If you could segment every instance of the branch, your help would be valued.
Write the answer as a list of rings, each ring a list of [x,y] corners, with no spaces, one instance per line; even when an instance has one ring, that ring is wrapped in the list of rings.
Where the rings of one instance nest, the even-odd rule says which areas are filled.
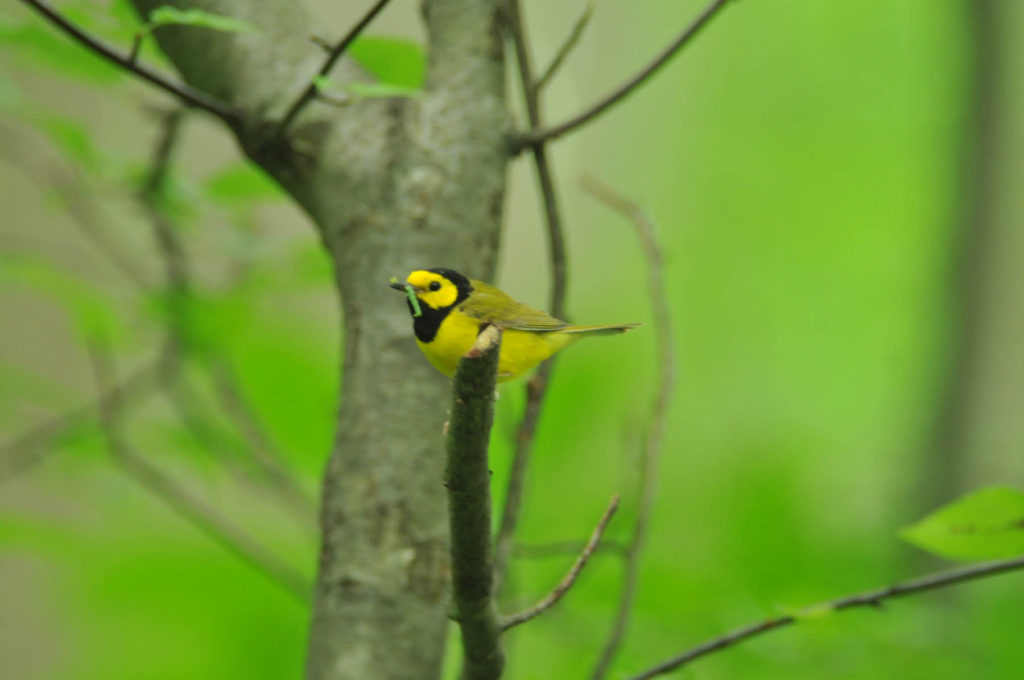
[[[133,448],[121,434],[120,419],[125,405],[116,396],[112,399],[99,399],[99,422],[113,459],[126,474],[161,500],[173,511],[244,562],[262,573],[274,583],[303,604],[307,604],[311,589],[306,578],[257,542],[240,527],[221,515],[201,498],[190,493],[187,488],[178,484]],[[106,388],[111,370],[106,354],[92,347],[91,356],[97,388],[101,394],[116,394]]]
[[[930,591],[1005,573],[1024,569],[1024,556],[1011,559],[985,563],[936,573],[874,590],[830,600],[805,608],[802,613],[763,620],[707,641],[634,676],[629,680],[645,680],[674,671],[697,659],[770,631],[799,622],[803,616],[863,607],[878,608],[888,600]]]
[[[574,584],[586,563],[596,550],[607,525],[617,509],[620,497],[616,494],[612,498],[608,507],[599,521],[586,545],[566,575],[550,594],[528,609],[505,618],[502,622],[501,628],[503,632],[532,619],[548,610],[562,598]]]
[[[99,394],[95,401],[64,412],[29,429],[0,446],[0,483],[40,463],[54,448],[45,449],[67,432],[85,423],[95,419],[97,411],[104,409],[105,405],[117,401],[136,401],[147,391],[152,388],[152,380],[163,360],[160,356],[137,370],[121,381]]]
[[[327,57],[316,76],[326,76],[331,70],[337,61],[345,52],[351,44],[377,15],[391,0],[377,0],[369,10],[329,52]],[[291,106],[282,119],[275,133],[274,137],[279,137],[283,134],[306,105],[316,97],[318,91],[314,76],[307,87]]]
[[[648,266],[648,293],[652,302],[658,349],[659,380],[643,447],[640,480],[640,505],[627,551],[623,588],[614,625],[591,678],[597,680],[605,676],[624,637],[632,609],[638,580],[639,558],[645,543],[647,525],[652,511],[656,487],[658,461],[665,428],[665,421],[675,382],[675,360],[672,352],[675,345],[663,271],[663,258],[653,225],[647,214],[639,205],[622,197],[609,187],[592,178],[584,178],[584,189],[610,208],[622,214],[632,221],[640,239]]]
[[[516,446],[508,482],[499,531],[495,543],[495,590],[499,592],[504,583],[508,560],[521,508],[524,482],[543,401],[553,368],[553,359],[548,359],[527,384],[525,412],[516,434]],[[549,241],[552,282],[550,310],[552,315],[563,319],[567,280],[567,258],[562,227],[552,173],[543,143],[532,148],[543,201]],[[531,127],[537,127],[540,123],[539,93],[535,87],[531,63],[518,0],[509,0],[507,19],[513,38],[522,88]]]
[[[556,53],[548,67],[532,84],[533,91],[537,94],[542,90],[561,66],[580,39],[593,14],[594,6],[594,0],[590,0],[576,21],[570,33],[561,47]]]
[[[562,123],[544,128],[533,127],[531,131],[515,139],[513,146],[516,152],[528,147],[534,147],[570,132],[592,120],[632,93],[672,58],[699,33],[729,0],[713,0],[699,16],[666,48],[651,62],[617,88],[586,110]]]
[[[500,645],[500,626],[494,598],[490,526],[491,518],[490,473],[488,465],[488,443],[493,417],[494,393],[501,338],[501,329],[490,324],[479,336],[473,347],[460,361],[454,378],[452,407],[448,431],[445,483],[448,490],[452,580],[455,617],[461,629],[464,655],[463,679],[468,680],[498,679],[505,664]]]
[[[157,139],[151,164],[139,198],[150,219],[154,238],[163,266],[165,291],[169,296],[169,304],[176,327],[172,324],[168,328],[168,341],[175,351],[160,373],[162,387],[186,428],[192,433],[198,443],[211,454],[219,448],[199,409],[195,408],[198,402],[181,371],[179,351],[187,341],[189,323],[189,302],[193,289],[187,254],[178,233],[178,226],[170,219],[160,205],[173,154],[178,142],[183,118],[184,108],[163,113],[161,132]],[[316,511],[309,499],[302,493],[300,485],[287,469],[267,454],[269,443],[239,395],[226,366],[215,367],[213,361],[207,360],[207,368],[215,385],[217,395],[222,407],[234,421],[249,443],[247,452],[263,476],[263,481],[270,484],[305,531],[315,525]]]
[[[75,40],[103,58],[138,76],[144,80],[171,94],[189,106],[201,109],[213,114],[233,126],[239,123],[239,114],[231,107],[181,82],[159,73],[137,62],[131,54],[122,54],[109,45],[79,28],[66,19],[44,0],[20,0],[25,4],[33,8],[49,21]]]
[[[516,543],[512,550],[512,556],[521,559],[530,559],[537,560],[563,556],[569,554],[579,554],[585,546],[578,541],[565,540],[548,543]],[[619,542],[606,540],[597,547],[595,554],[602,555],[612,555],[621,557],[625,555],[627,546]]]

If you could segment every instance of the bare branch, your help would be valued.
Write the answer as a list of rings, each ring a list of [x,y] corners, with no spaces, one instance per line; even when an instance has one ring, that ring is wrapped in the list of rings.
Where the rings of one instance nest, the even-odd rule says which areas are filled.
[[[707,641],[634,676],[629,680],[645,680],[677,670],[697,659],[760,635],[799,622],[803,616],[812,615],[816,616],[826,613],[862,607],[879,608],[886,601],[1024,569],[1024,556],[1011,559],[984,563],[936,573],[874,590],[830,600],[804,608],[803,614],[789,615],[763,620]]]
[[[512,550],[512,556],[519,559],[533,559],[537,560],[568,555],[577,555],[585,548],[585,542],[565,540],[548,543],[514,543]],[[627,546],[620,542],[607,540],[600,543],[595,551],[596,555],[606,555],[625,556]]]
[[[577,19],[571,31],[545,71],[532,85],[533,92],[539,93],[551,79],[577,44],[581,37],[592,16],[594,8],[594,0],[589,0],[583,11]]]
[[[713,0],[696,19],[666,48],[652,61],[624,83],[586,110],[562,123],[544,128],[534,128],[514,141],[514,150],[518,151],[528,147],[535,147],[541,143],[555,139],[584,125],[610,108],[632,93],[663,66],[697,35],[729,0]]]
[[[326,76],[331,70],[337,61],[345,52],[351,44],[377,15],[391,0],[377,0],[369,10],[329,52],[327,57],[316,76]],[[318,91],[315,82],[312,78],[307,87],[291,106],[282,119],[275,133],[274,137],[279,137],[283,134],[306,105],[316,97]]]
[[[648,292],[652,302],[657,336],[659,380],[643,447],[640,478],[639,509],[627,551],[623,587],[613,628],[591,677],[598,680],[606,675],[625,635],[637,586],[640,555],[645,544],[647,524],[652,511],[656,488],[658,459],[664,434],[666,416],[675,381],[674,339],[663,273],[663,257],[651,220],[640,206],[622,197],[610,187],[592,178],[584,178],[583,187],[604,204],[631,220],[640,239],[648,266]]]
[[[532,148],[547,221],[552,270],[552,284],[550,313],[557,318],[564,318],[565,291],[567,287],[566,254],[562,227],[552,173],[547,158],[544,144],[532,144]],[[541,123],[539,94],[535,85],[528,45],[518,0],[509,0],[508,22],[513,38],[522,88],[531,128],[537,128]]]
[[[462,677],[466,680],[491,680],[499,678],[505,661],[500,645],[500,627],[493,592],[493,567],[490,530],[491,515],[490,474],[488,462],[488,445],[493,416],[494,391],[502,331],[497,326],[489,325],[479,336],[471,350],[460,360],[453,382],[453,402],[448,430],[445,481],[448,493],[453,601],[456,619],[462,632],[464,664]]]
[[[113,459],[126,474],[161,500],[173,511],[244,562],[262,573],[278,586],[304,604],[308,603],[311,585],[305,577],[256,541],[243,529],[229,520],[199,497],[194,495],[156,467],[149,460],[134,449],[122,435],[119,423],[125,407],[117,392],[106,387],[113,372],[108,354],[95,347],[89,347],[98,393],[115,396],[99,400],[99,421]]]
[[[159,204],[180,132],[184,110],[179,109],[163,113],[161,131],[154,150],[152,162],[139,198],[150,219],[158,253],[163,264],[165,284],[173,317],[183,328],[169,327],[169,340],[175,351],[171,361],[165,362],[164,370],[160,372],[161,385],[184,425],[209,454],[221,449],[197,406],[199,402],[180,373],[180,354],[189,321],[188,299],[193,289],[188,260],[176,226]],[[269,442],[237,392],[230,373],[225,365],[208,360],[207,365],[222,407],[234,421],[250,445],[247,452],[263,476],[263,481],[269,483],[304,530],[315,526],[316,513],[312,502],[302,492],[298,481],[268,453]]]
[[[504,583],[508,560],[520,513],[525,477],[543,402],[555,360],[549,359],[541,365],[534,377],[527,384],[524,416],[517,431],[515,452],[508,482],[501,520],[495,543],[495,589],[499,593]],[[533,146],[534,160],[543,200],[549,241],[552,282],[550,310],[555,317],[564,318],[564,307],[567,284],[567,257],[553,176],[543,143]],[[535,87],[531,63],[518,0],[509,0],[507,20],[514,41],[521,84],[531,127],[537,127],[540,123],[539,95]]]
[[[620,497],[616,494],[612,498],[607,508],[599,521],[586,545],[566,575],[551,593],[531,607],[523,611],[505,618],[502,622],[501,628],[503,632],[532,619],[554,606],[568,591],[574,584],[586,563],[596,550],[607,525],[617,509]]]
[[[204,110],[215,115],[231,125],[239,124],[239,113],[225,103],[218,101],[182,82],[173,79],[137,62],[132,53],[122,54],[104,42],[79,28],[65,18],[45,0],[20,0],[25,4],[30,6],[65,33],[81,44],[100,56],[176,97],[187,105]]]
[[[163,358],[157,357],[99,395],[95,401],[64,412],[29,429],[0,446],[0,483],[41,463],[47,456],[55,451],[55,441],[70,431],[95,419],[97,412],[113,402],[128,401],[136,402],[143,394],[152,388],[154,377]]]

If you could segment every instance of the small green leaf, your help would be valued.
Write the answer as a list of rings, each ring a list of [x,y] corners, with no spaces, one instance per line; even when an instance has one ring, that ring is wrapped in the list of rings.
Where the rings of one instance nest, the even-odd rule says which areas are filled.
[[[248,162],[241,162],[227,166],[208,178],[204,185],[204,193],[212,200],[218,203],[231,205],[261,200],[280,200],[284,195],[279,185],[257,166]]]
[[[357,39],[349,46],[347,54],[379,81],[412,90],[422,88],[426,67],[426,58],[421,46],[413,42],[389,37],[365,36]]]
[[[1024,554],[1024,492],[1013,488],[996,486],[978,490],[936,511],[901,532],[903,538],[918,547],[946,558],[964,560],[998,559]]]
[[[247,33],[259,33],[259,29],[254,25],[246,21],[193,8],[182,10],[172,6],[162,6],[151,11],[148,18],[147,28],[151,30],[161,26],[172,25],[180,25],[205,28],[224,32]]]

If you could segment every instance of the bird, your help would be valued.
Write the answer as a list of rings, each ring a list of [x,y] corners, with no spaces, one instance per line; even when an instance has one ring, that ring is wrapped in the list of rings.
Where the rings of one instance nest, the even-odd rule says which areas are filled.
[[[498,382],[504,382],[518,377],[563,348],[584,337],[622,333],[642,324],[636,323],[583,326],[573,325],[516,300],[496,287],[467,277],[451,269],[432,268],[412,271],[403,283],[392,277],[390,287],[406,293],[408,307],[413,319],[413,328],[417,344],[430,363],[446,376],[453,376],[460,360],[471,348],[480,332],[489,325],[496,325],[503,331],[497,373]]]

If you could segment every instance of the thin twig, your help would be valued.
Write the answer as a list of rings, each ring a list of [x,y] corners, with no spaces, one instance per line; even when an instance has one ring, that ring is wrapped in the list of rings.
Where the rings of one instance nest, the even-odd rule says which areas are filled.
[[[713,0],[696,19],[664,50],[651,62],[613,91],[581,113],[559,124],[543,128],[536,127],[514,140],[514,150],[517,152],[527,147],[534,147],[559,137],[580,127],[595,118],[632,93],[674,56],[697,35],[729,0]]]
[[[99,421],[110,452],[114,460],[127,475],[157,497],[176,513],[244,562],[266,576],[275,584],[304,604],[308,602],[311,586],[306,578],[252,538],[244,529],[230,521],[202,499],[177,483],[131,446],[121,432],[120,422],[125,406],[116,393],[106,387],[113,372],[109,355],[93,345],[90,352],[98,394],[115,394],[114,399],[99,399]]]
[[[574,24],[573,28],[545,71],[532,85],[533,93],[538,94],[544,88],[561,66],[580,39],[593,14],[594,6],[594,1],[590,0]]]
[[[548,543],[514,543],[512,550],[512,556],[518,559],[531,560],[537,560],[570,555],[577,555],[585,548],[585,543],[578,540],[574,541],[565,540]],[[595,554],[600,555],[625,556],[627,546],[621,542],[606,540],[598,544]]]
[[[282,457],[271,441],[262,424],[255,416],[252,408],[242,396],[237,380],[225,362],[210,361],[208,366],[221,407],[233,421],[248,444],[248,450],[263,473],[303,527],[308,530],[316,526],[317,509],[314,501],[303,491],[301,483],[282,461]]]
[[[647,526],[652,511],[656,489],[658,461],[663,438],[668,407],[671,401],[675,378],[674,339],[663,271],[663,256],[651,220],[639,205],[622,197],[610,187],[592,178],[584,178],[583,187],[608,207],[622,214],[632,222],[641,242],[648,265],[648,291],[653,307],[654,324],[657,336],[659,380],[644,443],[641,464],[639,507],[626,557],[623,587],[613,628],[591,677],[598,680],[606,675],[625,635],[636,592],[639,568],[639,558],[645,544]]]
[[[0,483],[26,471],[42,462],[48,455],[56,451],[55,441],[76,428],[95,420],[97,412],[110,403],[117,401],[127,401],[136,402],[153,387],[153,379],[163,358],[157,357],[99,395],[95,401],[63,412],[27,430],[0,446]]]
[[[329,52],[326,59],[315,76],[326,76],[331,70],[337,61],[345,52],[351,44],[377,15],[391,0],[377,0],[369,10]],[[286,112],[273,136],[279,137],[283,134],[306,105],[316,97],[318,90],[314,77],[307,87]]]
[[[187,255],[175,225],[160,205],[174,150],[178,142],[184,109],[164,113],[161,133],[158,137],[151,165],[140,194],[140,201],[148,214],[164,271],[165,287],[173,319],[180,327],[169,326],[170,341],[176,350],[171,361],[166,362],[160,376],[163,390],[186,427],[205,450],[212,453],[221,448],[197,405],[199,401],[181,374],[181,355],[188,336],[189,316],[189,300],[193,289]],[[263,476],[263,482],[269,483],[302,527],[307,530],[315,525],[316,512],[312,502],[302,493],[300,485],[284,468],[265,455],[268,445],[266,438],[259,435],[259,427],[232,386],[230,376],[225,366],[216,371],[212,360],[207,362],[221,404],[249,440],[250,446],[247,451]]]
[[[711,639],[636,675],[629,680],[645,680],[674,671],[700,658],[773,630],[785,627],[798,622],[805,616],[817,617],[830,612],[863,607],[880,608],[884,602],[890,600],[1024,569],[1024,556],[1011,559],[984,563],[936,573],[858,594],[838,598],[804,608],[803,613],[766,619]]]
[[[498,593],[504,584],[508,560],[520,513],[525,477],[542,406],[553,368],[553,358],[541,365],[534,377],[527,384],[524,416],[517,431],[515,451],[498,532],[495,543],[495,588]],[[564,308],[567,285],[567,256],[553,177],[543,143],[532,148],[544,206],[549,242],[552,279],[550,311],[555,317],[564,318]],[[521,84],[531,127],[540,125],[540,106],[538,93],[535,89],[531,63],[518,0],[509,0],[507,19],[514,41]]]
[[[618,507],[619,497],[616,493],[612,498],[607,508],[593,531],[589,540],[566,575],[551,593],[530,608],[516,614],[509,616],[502,620],[501,630],[506,631],[530,620],[543,613],[555,605],[568,591],[575,583],[584,566],[595,551],[608,524]]]
[[[25,4],[36,10],[49,21],[78,42],[105,59],[121,67],[174,96],[186,104],[212,113],[229,124],[234,125],[239,123],[239,113],[229,106],[184,83],[157,72],[133,59],[131,54],[122,54],[109,45],[79,28],[65,18],[45,0],[20,0]]]
[[[453,380],[453,398],[448,430],[445,481],[448,496],[453,604],[462,635],[463,659],[463,680],[497,680],[505,663],[500,642],[500,626],[494,598],[492,553],[490,527],[491,515],[490,474],[488,460],[488,444],[493,418],[494,391],[501,338],[500,328],[490,325],[482,332],[469,352],[460,361]]]

